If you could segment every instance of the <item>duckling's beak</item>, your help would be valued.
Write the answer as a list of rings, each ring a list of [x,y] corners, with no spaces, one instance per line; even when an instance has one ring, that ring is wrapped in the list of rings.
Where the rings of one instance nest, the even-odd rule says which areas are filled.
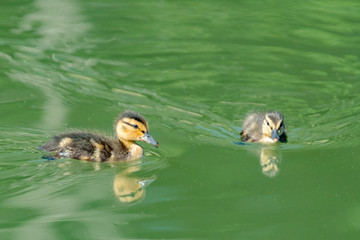
[[[143,137],[140,138],[140,140],[150,144],[156,147],[160,146],[159,145],[159,144],[149,133],[145,133]]]
[[[273,139],[276,143],[279,139],[278,130],[272,130],[271,135],[271,139]]]

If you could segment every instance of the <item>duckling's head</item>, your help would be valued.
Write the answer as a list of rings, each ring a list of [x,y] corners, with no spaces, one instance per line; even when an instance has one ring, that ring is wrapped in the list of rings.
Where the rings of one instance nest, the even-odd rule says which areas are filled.
[[[125,111],[119,116],[116,122],[115,129],[117,137],[121,140],[130,141],[143,141],[157,147],[159,145],[157,141],[148,133],[148,124],[145,118],[139,114],[135,112],[129,111]]]
[[[271,140],[275,142],[279,141],[279,137],[283,134],[285,130],[285,126],[282,114],[279,112],[269,112],[265,114],[265,115],[262,127],[263,136],[270,138]]]

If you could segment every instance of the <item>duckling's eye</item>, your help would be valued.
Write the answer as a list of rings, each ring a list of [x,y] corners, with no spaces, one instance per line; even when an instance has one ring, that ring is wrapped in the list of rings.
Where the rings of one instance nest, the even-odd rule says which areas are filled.
[[[135,124],[135,125],[132,126],[136,129],[139,129],[138,125]]]
[[[267,122],[267,125],[270,126],[269,122]]]
[[[279,127],[280,128],[284,127],[283,126],[283,122],[282,121]]]

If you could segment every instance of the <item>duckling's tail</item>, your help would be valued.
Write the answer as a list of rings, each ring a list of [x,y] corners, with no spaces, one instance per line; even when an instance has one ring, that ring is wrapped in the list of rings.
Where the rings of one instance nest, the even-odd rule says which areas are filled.
[[[45,155],[40,158],[42,158],[50,161],[53,160],[59,159],[61,157],[58,155]],[[47,151],[47,149],[43,147],[45,145],[40,145],[42,146],[38,146],[37,149],[44,151]]]
[[[56,160],[60,158],[58,155],[46,155],[42,156],[42,158],[48,160],[49,161]]]

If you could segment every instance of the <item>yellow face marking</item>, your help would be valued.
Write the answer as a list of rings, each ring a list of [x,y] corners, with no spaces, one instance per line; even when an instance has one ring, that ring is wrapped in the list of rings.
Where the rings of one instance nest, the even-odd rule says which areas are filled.
[[[71,138],[67,137],[63,139],[59,142],[59,147],[62,148],[64,148],[70,144],[73,140]]]
[[[263,123],[262,129],[263,133],[263,136],[269,137],[270,139],[271,135],[271,131],[273,123],[272,124],[271,118],[270,120],[266,114],[265,119]]]
[[[267,123],[269,123],[270,126],[268,126],[272,129],[275,129],[275,125],[273,121],[266,115],[266,118],[265,116]]]
[[[116,128],[116,132],[119,139],[127,140],[129,141],[133,141],[140,140],[148,130],[148,126],[134,119],[130,118],[123,118],[117,123]]]
[[[263,136],[265,136],[270,138],[271,137],[271,133],[273,130],[277,130],[278,134],[281,135],[284,131],[284,125],[281,125],[283,121],[283,119],[281,119],[277,122],[276,123],[267,116],[269,115],[266,115],[265,118],[263,125]]]

